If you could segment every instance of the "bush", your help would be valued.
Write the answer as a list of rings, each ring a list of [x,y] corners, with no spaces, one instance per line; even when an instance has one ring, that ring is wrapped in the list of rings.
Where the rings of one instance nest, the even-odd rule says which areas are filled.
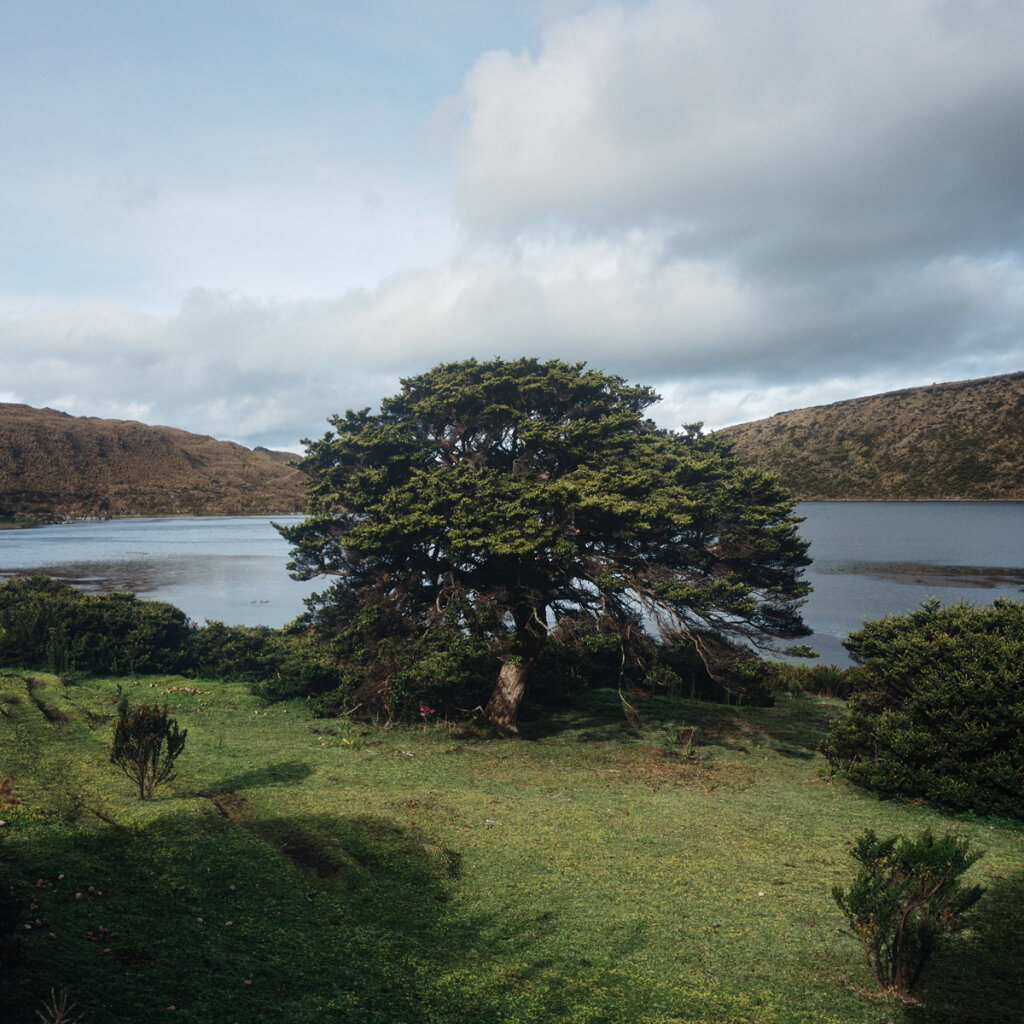
[[[946,608],[933,600],[909,615],[887,617],[867,623],[844,642],[855,659],[864,664],[863,689],[850,696],[848,716],[834,719],[822,748],[829,762],[854,782],[884,795],[919,796],[940,807],[1024,818],[1024,604],[999,599],[986,609],[960,603]]]
[[[68,682],[77,670],[120,675],[135,673],[177,673],[187,667],[191,660],[189,620],[182,611],[165,602],[139,600],[134,594],[120,593],[93,595],[79,592],[66,583],[39,575],[12,580],[0,586],[0,664],[49,669]]]
[[[772,691],[793,694],[808,693],[832,698],[847,699],[864,685],[863,668],[856,666],[841,669],[835,665],[808,665],[777,661],[772,661],[767,664],[765,683]]]
[[[191,639],[192,673],[199,676],[249,683],[254,692],[267,699],[274,700],[319,693],[337,685],[338,673],[330,650],[305,632],[290,632],[263,626],[256,627],[228,626],[217,620],[193,630]]]
[[[184,748],[187,730],[179,730],[177,722],[169,717],[166,708],[130,706],[127,697],[122,697],[118,707],[119,718],[115,725],[110,759],[137,785],[139,799],[149,798],[156,786],[174,777],[174,763]]]
[[[693,638],[685,637],[657,649],[651,678],[690,698],[720,703],[754,706],[771,706],[775,699],[770,689],[772,672],[771,665],[746,648],[708,635]]]
[[[881,992],[907,993],[915,986],[940,934],[962,929],[964,914],[977,903],[984,891],[980,886],[962,887],[958,878],[983,855],[979,852],[968,852],[968,843],[948,834],[937,839],[927,830],[912,841],[896,835],[882,840],[869,830],[855,842],[852,855],[861,867],[848,891],[836,885],[831,892],[860,941],[870,970]]]

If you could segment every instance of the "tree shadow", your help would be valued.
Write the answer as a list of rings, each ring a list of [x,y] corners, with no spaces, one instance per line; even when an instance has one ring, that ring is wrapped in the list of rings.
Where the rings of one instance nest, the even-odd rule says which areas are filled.
[[[20,961],[0,986],[0,1018],[8,1024],[37,1024],[36,1013],[53,988],[66,990],[85,1020],[109,1022],[175,1019],[197,1022],[309,1020],[325,1017],[384,1022],[422,1020],[426,1003],[451,1002],[455,993],[434,991],[434,979],[473,955],[481,922],[450,916],[447,907],[460,872],[460,858],[420,832],[380,817],[281,816],[253,825],[223,817],[176,814],[139,828],[114,828],[83,819],[75,831],[52,829],[32,840],[10,843],[1,881],[14,887],[36,924],[19,934]],[[453,1002],[446,1011],[454,1019],[461,1019]],[[495,1008],[480,1004],[481,1020]]]
[[[208,795],[212,792],[233,792],[239,790],[253,789],[278,784],[300,783],[312,774],[312,770],[307,763],[300,761],[286,761],[268,765],[226,778],[212,787],[206,787],[200,796]]]
[[[1024,871],[991,884],[976,909],[971,930],[938,947],[926,967],[918,994],[923,1005],[908,1005],[904,1014],[908,1024],[1018,1024],[1024,1017]]]
[[[787,758],[810,760],[818,756],[818,746],[827,733],[829,719],[837,713],[837,707],[812,697],[780,697],[772,707],[740,706],[663,695],[627,697],[637,715],[632,724],[617,691],[606,689],[583,693],[572,708],[553,712],[534,709],[521,725],[522,737],[533,740],[571,733],[574,740],[604,742],[639,736],[648,729],[662,729],[673,735],[680,733],[697,746],[718,746],[731,751],[747,753],[755,746],[766,747]]]

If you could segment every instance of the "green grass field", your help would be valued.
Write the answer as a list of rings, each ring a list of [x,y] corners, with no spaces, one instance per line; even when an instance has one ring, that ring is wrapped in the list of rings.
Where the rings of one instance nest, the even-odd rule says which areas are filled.
[[[816,746],[838,701],[783,697],[773,709],[740,709],[658,697],[642,705],[643,725],[630,729],[614,692],[593,692],[575,710],[525,723],[523,740],[494,739],[460,724],[374,728],[312,717],[301,702],[266,707],[235,686],[160,677],[121,681],[134,701],[166,703],[189,735],[177,778],[144,803],[108,759],[118,680],[91,680],[67,689],[47,674],[6,672],[0,676],[0,776],[12,771],[19,804],[0,810],[0,885],[13,885],[29,921],[3,971],[0,1021],[33,1023],[51,990],[66,991],[85,1024],[176,1022],[587,1022],[807,1022],[1018,1022],[1024,1011],[1024,830],[1002,823],[948,818],[924,806],[880,802],[825,774]],[[847,934],[829,889],[853,876],[847,844],[869,826],[879,832],[956,831],[987,851],[968,878],[989,886],[973,927],[935,954],[916,1004],[874,1000],[858,943]]]

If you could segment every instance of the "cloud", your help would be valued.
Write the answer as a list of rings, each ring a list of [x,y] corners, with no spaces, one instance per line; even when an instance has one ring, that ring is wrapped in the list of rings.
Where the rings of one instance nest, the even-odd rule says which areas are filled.
[[[1024,142],[1019,123],[1024,81],[1018,52],[1024,33],[1024,9],[1017,3],[866,0],[825,5],[809,0],[715,0],[654,0],[633,10],[611,7],[558,23],[549,30],[537,56],[496,51],[483,56],[467,77],[463,97],[468,122],[455,141],[458,205],[471,232],[506,236],[555,224],[582,231],[667,222],[676,227],[678,248],[700,253],[728,252],[750,267],[786,258],[808,261],[823,250],[832,260],[896,243],[904,251],[967,244],[986,248],[1019,243]]]
[[[286,446],[322,433],[328,414],[371,404],[397,390],[399,378],[457,358],[530,355],[579,361],[658,387],[666,399],[655,415],[667,427],[700,419],[712,427],[891,388],[1007,372],[1024,368],[1024,135],[1019,112],[1024,109],[1024,6],[1009,0],[837,0],[661,0],[584,10],[574,1],[554,7],[575,12],[551,23],[535,52],[491,51],[471,65],[460,94],[440,101],[435,126],[452,132],[454,207],[433,180],[376,178],[366,171],[302,157],[305,170],[230,184],[115,175],[96,193],[105,205],[134,211],[132,240],[121,227],[101,240],[131,274],[144,265],[178,297],[153,315],[120,304],[65,306],[0,317],[0,377],[8,396],[94,415],[133,415],[251,444]]]
[[[658,244],[641,237],[631,240],[560,242],[525,254],[404,272],[371,291],[353,290],[340,299],[283,303],[197,288],[168,316],[150,316],[111,307],[68,308],[0,321],[0,376],[21,400],[81,414],[121,416],[148,409],[148,420],[248,443],[292,448],[302,436],[320,436],[329,414],[368,405],[397,390],[399,378],[448,360],[524,355],[577,360],[657,387],[667,399],[654,415],[666,427],[703,419],[711,428],[791,408],[904,386],[1013,370],[1020,351],[1006,331],[1024,315],[1024,289],[1012,263],[994,268],[964,260],[935,264],[887,292],[848,296],[844,307],[806,290],[752,288],[722,264],[660,259]]]

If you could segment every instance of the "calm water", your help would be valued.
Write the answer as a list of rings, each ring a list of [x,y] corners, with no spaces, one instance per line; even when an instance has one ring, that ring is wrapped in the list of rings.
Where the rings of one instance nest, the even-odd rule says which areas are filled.
[[[286,571],[290,548],[273,527],[271,517],[183,517],[148,519],[122,519],[0,531],[0,577],[25,570],[41,571],[92,591],[128,590],[142,597],[170,601],[195,621],[220,620],[229,624],[282,626],[304,611],[303,598],[327,586],[293,581]],[[276,517],[272,520],[283,523],[298,522],[302,517]]]
[[[806,575],[816,589],[805,609],[805,620],[816,633],[810,641],[826,662],[846,663],[840,640],[868,618],[911,609],[932,595],[948,602],[962,598],[982,605],[1001,595],[1024,600],[1024,503],[944,502],[892,503],[886,502],[803,503],[798,510],[806,519],[801,531],[810,542],[814,563]],[[131,590],[143,597],[171,601],[195,620],[216,619],[232,624],[281,626],[302,612],[304,596],[327,587],[327,582],[297,583],[287,575],[288,547],[272,527],[269,517],[189,517],[185,518],[116,520],[0,532],[0,575],[27,570],[43,571],[93,590]],[[299,518],[277,517],[283,523]]]
[[[1024,502],[818,502],[800,504],[798,512],[807,518],[800,531],[811,543],[812,564],[806,576],[815,588],[803,616],[816,635],[809,641],[825,662],[848,663],[839,640],[867,619],[910,610],[931,596],[948,603],[961,599],[986,605],[998,596],[1024,600]]]

